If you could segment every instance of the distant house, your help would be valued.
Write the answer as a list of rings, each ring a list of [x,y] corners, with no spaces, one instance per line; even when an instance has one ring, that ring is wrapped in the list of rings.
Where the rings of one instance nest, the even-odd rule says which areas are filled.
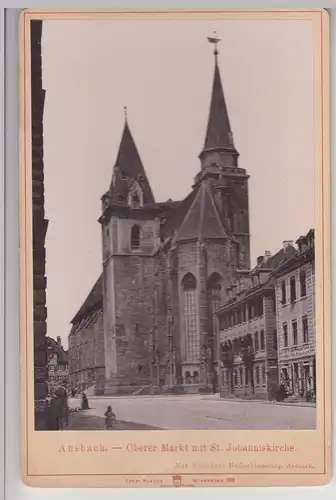
[[[48,382],[47,380],[49,394],[54,394],[57,389],[61,386],[68,386],[68,353],[63,348],[61,343],[61,339],[58,335],[56,342],[53,338],[49,337],[46,338],[48,358]]]
[[[282,248],[273,256],[267,251],[264,256],[258,257],[256,267],[249,271],[238,271],[238,279],[229,287],[228,291],[231,297],[217,312],[219,323],[221,351],[221,364],[219,372],[220,388],[222,396],[234,395],[240,397],[248,396],[264,399],[270,398],[275,391],[278,384],[277,347],[275,280],[274,274],[275,270],[284,265],[297,253],[292,242],[285,241]]]
[[[279,374],[279,380],[284,383],[287,391],[295,397],[302,397],[307,398],[311,395],[316,393],[316,336],[315,313],[315,244],[314,231],[312,228],[305,236],[301,236],[296,242],[298,249],[295,255],[276,270],[274,274],[276,281],[277,334]]]

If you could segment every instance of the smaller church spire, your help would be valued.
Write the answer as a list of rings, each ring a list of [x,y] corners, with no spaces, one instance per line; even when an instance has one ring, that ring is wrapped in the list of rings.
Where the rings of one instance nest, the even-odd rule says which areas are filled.
[[[143,200],[145,204],[150,203],[154,203],[154,198],[143,164],[129,126],[127,119],[127,107],[124,105],[125,122],[117,156],[113,170],[112,179],[110,186],[110,197],[119,201],[120,202],[125,202],[128,198],[129,189],[135,180],[139,184],[143,192]]]

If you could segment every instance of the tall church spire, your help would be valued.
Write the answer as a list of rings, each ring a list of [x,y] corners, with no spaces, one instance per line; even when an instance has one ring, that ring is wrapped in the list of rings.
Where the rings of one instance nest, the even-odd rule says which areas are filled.
[[[127,116],[127,108],[124,106],[125,120],[124,127],[115,164],[113,170],[113,174],[108,195],[111,200],[120,204],[127,203],[129,192],[136,183],[142,192],[143,204],[154,203],[154,197],[139,153],[129,127]]]
[[[213,153],[215,151],[220,151],[222,155],[226,153],[231,158],[226,158],[232,164],[226,166],[236,166],[236,158],[238,154],[234,146],[232,133],[225,99],[220,74],[218,62],[218,44],[221,40],[216,35],[212,37],[208,37],[208,41],[214,44],[214,49],[215,63],[211,99],[207,128],[203,150],[200,156],[202,160]]]

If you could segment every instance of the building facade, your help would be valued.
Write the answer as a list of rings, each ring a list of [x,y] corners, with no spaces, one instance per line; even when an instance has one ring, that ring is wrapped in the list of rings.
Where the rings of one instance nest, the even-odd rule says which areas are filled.
[[[46,340],[48,352],[48,365],[47,363],[48,371],[48,394],[50,395],[54,394],[56,390],[60,387],[67,387],[69,383],[68,374],[69,376],[68,365],[68,354],[63,348],[60,337],[57,337],[56,341],[50,337],[47,337]]]
[[[45,241],[48,223],[45,217],[44,200],[44,164],[43,117],[45,97],[45,91],[42,87],[42,58],[41,51],[42,21],[33,19],[30,23],[31,51],[31,97],[32,137],[31,141],[32,153],[32,203],[33,207],[32,214],[33,236],[33,285],[34,289],[33,304],[34,338],[34,392],[35,414],[35,429],[46,429],[48,420],[47,415],[48,410],[47,397],[48,390],[47,381],[48,377],[46,336],[47,326],[46,321],[47,317],[46,298],[46,258]]]
[[[238,269],[250,269],[250,247],[248,197],[248,174],[238,166],[238,153],[234,144],[220,74],[216,49],[210,109],[204,145],[200,154],[200,168],[195,178],[190,193],[181,201],[156,202],[127,120],[125,124],[109,188],[102,198],[102,211],[100,219],[102,238],[102,274],[83,305],[73,319],[69,338],[70,378],[75,386],[79,379],[95,383],[97,392],[114,393],[125,393],[166,388],[170,390],[194,391],[208,391],[218,384],[218,368],[220,361],[220,348],[216,310],[227,298],[227,289],[234,278]]]
[[[316,392],[316,359],[315,355],[316,345],[315,310],[315,263],[314,252],[315,248],[314,231],[310,230],[308,234],[299,238],[297,242],[298,250],[295,256],[274,272],[276,279],[276,299],[278,343],[279,381],[283,383],[289,393],[296,397],[303,397],[307,399],[315,398]]]
[[[228,290],[230,298],[217,312],[219,323],[221,351],[221,362],[219,370],[220,390],[222,396],[248,397],[270,399],[275,391],[278,383],[276,313],[275,280],[273,274],[274,270],[289,260],[297,252],[292,245],[285,242],[284,247],[272,257],[269,252],[265,252],[265,256],[258,257],[256,267],[251,271],[244,270],[237,273],[237,280],[232,283]]]

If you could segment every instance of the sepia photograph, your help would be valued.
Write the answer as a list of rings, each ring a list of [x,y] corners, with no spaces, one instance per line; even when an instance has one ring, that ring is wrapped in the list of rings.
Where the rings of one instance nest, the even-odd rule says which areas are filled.
[[[36,301],[42,295],[37,283],[46,281],[46,304],[36,304],[35,336],[45,320],[46,336],[39,347],[46,351],[47,363],[35,396],[47,401],[46,430],[157,429],[308,429],[315,427],[316,386],[315,327],[313,79],[311,51],[306,26],[274,21],[271,26],[256,22],[197,23],[196,27],[186,23],[93,22],[32,21],[32,104],[36,109],[36,141],[41,142],[43,124],[45,214],[33,229],[37,240],[40,225],[45,228],[45,274],[42,259],[34,261]],[[33,174],[38,174],[41,158],[36,156]],[[285,94],[294,81],[296,86],[291,95]],[[32,183],[40,195],[42,184]],[[45,318],[36,316],[43,308]]]
[[[326,471],[325,428],[328,408],[326,400],[326,366],[328,295],[324,294],[326,265],[325,201],[328,166],[321,160],[328,129],[321,132],[322,93],[318,73],[322,74],[323,14],[260,14],[182,17],[104,14],[29,15],[24,22],[25,82],[26,167],[24,191],[32,204],[24,228],[26,241],[33,241],[24,263],[27,294],[23,336],[23,366],[35,373],[22,382],[26,398],[26,430],[28,465],[36,475],[49,475],[46,464],[32,447],[53,449],[53,472],[63,474],[67,463],[79,472],[104,471],[102,452],[114,454],[113,474],[178,474],[175,486],[179,484],[185,468],[191,473],[249,473],[268,467],[266,474],[292,473],[308,474],[311,469]],[[83,455],[94,444],[96,453],[92,470]],[[308,432],[306,441],[317,454],[303,452],[303,431]],[[139,451],[146,452],[142,465],[127,466],[140,457]],[[212,452],[222,455],[216,466]],[[152,468],[161,459],[160,471]]]

